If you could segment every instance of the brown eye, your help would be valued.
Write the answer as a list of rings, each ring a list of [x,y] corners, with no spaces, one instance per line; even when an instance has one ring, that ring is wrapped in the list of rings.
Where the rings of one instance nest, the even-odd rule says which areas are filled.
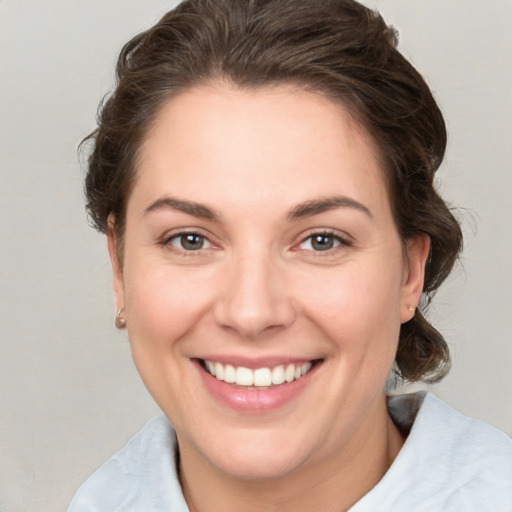
[[[348,245],[345,241],[338,236],[328,233],[318,233],[307,237],[302,241],[300,245],[300,249],[312,251],[317,252],[325,252],[335,248],[341,245]]]
[[[323,251],[331,249],[334,247],[335,241],[333,237],[325,235],[316,235],[311,238],[311,245],[314,250],[319,251]]]
[[[210,245],[206,238],[196,233],[182,233],[172,237],[169,241],[170,244],[178,249],[185,251],[198,251]]]

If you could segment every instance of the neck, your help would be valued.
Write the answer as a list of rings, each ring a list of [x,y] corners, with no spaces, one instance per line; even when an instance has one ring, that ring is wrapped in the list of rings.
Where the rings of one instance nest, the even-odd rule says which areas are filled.
[[[384,396],[381,404],[365,419],[364,423],[341,450],[320,461],[306,465],[300,469],[276,479],[244,480],[222,472],[204,459],[200,460],[186,449],[181,451],[180,477],[185,498],[191,512],[232,512],[242,510],[249,512],[276,512],[284,510],[304,511],[341,512],[347,510],[376,485],[387,471],[403,445],[404,440],[387,413]]]

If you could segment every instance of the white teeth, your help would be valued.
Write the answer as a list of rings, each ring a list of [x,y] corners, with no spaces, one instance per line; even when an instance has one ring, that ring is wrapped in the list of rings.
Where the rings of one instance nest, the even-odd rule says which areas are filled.
[[[311,368],[312,364],[309,362],[302,364],[301,367],[301,375],[305,375]]]
[[[279,365],[273,368],[259,368],[254,370],[244,367],[235,367],[231,365],[223,365],[222,363],[205,360],[205,365],[206,369],[210,374],[218,379],[227,383],[233,383],[239,386],[243,386],[268,387],[272,385],[280,385],[286,382],[288,383],[300,378],[304,375],[309,372],[312,367],[312,363],[308,362],[298,365],[293,364],[283,365]]]
[[[292,382],[295,378],[295,367],[293,364],[289,364],[286,369],[285,372],[285,379],[287,383]]]
[[[285,382],[285,374],[284,367],[285,366],[281,365],[276,367],[272,370],[272,374],[271,378],[272,382],[273,385],[277,385],[281,384]]]
[[[215,364],[214,362],[215,373],[215,377],[219,380],[224,380],[224,368],[222,364],[218,362],[216,362]]]
[[[206,365],[207,367],[209,372],[214,376],[215,376],[215,367],[214,363],[210,361],[206,361]]]
[[[254,371],[254,385],[258,387],[264,387],[272,385],[272,374],[270,368],[261,368]]]
[[[228,383],[234,383],[236,380],[236,372],[235,368],[231,365],[226,365],[224,368],[224,381]]]
[[[243,367],[236,367],[236,384],[244,386],[252,386],[254,382],[253,371],[247,368]]]

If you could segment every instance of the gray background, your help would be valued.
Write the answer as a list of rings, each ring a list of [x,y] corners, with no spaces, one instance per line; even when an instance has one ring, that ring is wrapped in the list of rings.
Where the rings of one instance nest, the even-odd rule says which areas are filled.
[[[154,22],[173,3],[162,0],[0,0],[0,470],[0,508],[7,512],[53,512],[64,510],[78,484],[132,435],[157,410],[132,366],[125,335],[113,327],[114,307],[105,241],[86,225],[82,197],[81,172],[76,155],[77,142],[93,128],[96,106],[110,85],[116,53],[130,36]],[[485,420],[512,434],[512,409],[509,403],[512,389],[512,212],[511,201],[512,69],[510,62],[512,43],[512,2],[508,0],[368,0],[368,5],[377,6],[400,31],[402,49],[427,77],[446,115],[451,137],[446,161],[440,174],[444,196],[463,208],[466,248],[463,261],[436,300],[431,316],[450,341],[454,362],[453,372],[434,391],[462,412]]]

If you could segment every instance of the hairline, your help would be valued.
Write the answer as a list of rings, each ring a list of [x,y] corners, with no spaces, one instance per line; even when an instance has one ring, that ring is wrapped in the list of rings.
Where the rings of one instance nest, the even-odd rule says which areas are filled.
[[[206,78],[194,81],[188,84],[180,85],[162,95],[149,121],[142,131],[129,168],[125,170],[128,175],[127,185],[123,199],[123,209],[120,214],[121,219],[114,218],[114,230],[116,237],[120,239],[119,248],[124,247],[123,243],[128,203],[138,178],[138,170],[141,164],[141,151],[147,139],[150,135],[161,113],[168,104],[180,96],[194,89],[228,87],[234,90],[255,92],[275,89],[289,86],[291,91],[304,91],[325,99],[335,106],[342,109],[346,113],[349,120],[363,137],[370,146],[383,177],[396,228],[404,247],[406,240],[400,231],[395,211],[395,191],[392,182],[391,160],[385,156],[383,142],[379,143],[378,137],[370,132],[369,122],[365,122],[363,113],[354,105],[343,98],[341,94],[336,95],[333,87],[315,85],[306,79],[285,78],[278,80],[269,80],[260,84],[246,83],[235,80],[227,74],[217,72]]]

